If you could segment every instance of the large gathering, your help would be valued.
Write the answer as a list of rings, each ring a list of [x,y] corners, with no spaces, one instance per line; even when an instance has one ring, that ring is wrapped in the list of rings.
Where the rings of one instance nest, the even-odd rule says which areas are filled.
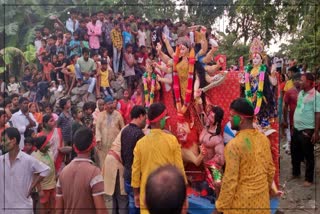
[[[288,55],[280,56],[267,54],[265,44],[260,36],[253,37],[248,46],[248,58],[239,55],[233,65],[227,63],[228,56],[220,51],[221,39],[210,26],[167,18],[149,20],[135,14],[125,14],[112,8],[84,14],[75,8],[68,12],[65,20],[53,15],[49,17],[54,27],[35,28],[33,33],[34,63],[24,62],[22,72],[9,66],[0,76],[0,213],[9,214],[64,214],[92,213],[103,214],[196,214],[200,213],[217,214],[269,214],[278,213],[279,204],[285,193],[280,176],[281,160],[288,159],[291,179],[298,180],[300,186],[306,190],[315,187],[317,158],[315,151],[320,141],[320,66],[313,67]],[[16,49],[5,48],[0,54],[0,64],[4,64]]]

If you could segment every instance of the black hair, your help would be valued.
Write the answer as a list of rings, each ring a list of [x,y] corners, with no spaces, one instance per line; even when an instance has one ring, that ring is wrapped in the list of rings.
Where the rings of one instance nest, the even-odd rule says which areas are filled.
[[[252,104],[251,103],[251,102],[244,98],[236,98],[238,99],[233,100],[231,104],[230,105],[230,109],[234,110],[239,113],[245,115],[254,117],[254,109]]]
[[[302,75],[305,76],[307,80],[314,82],[315,81],[315,77],[314,74],[310,73],[306,73]]]
[[[292,80],[300,80],[301,78],[301,74],[299,73],[295,73],[294,75],[293,73]]]
[[[29,144],[34,145],[34,138],[30,137],[26,137],[24,140],[24,144]]]
[[[63,39],[63,34],[61,33],[60,32],[57,36],[58,39]]]
[[[69,60],[72,61],[76,58],[77,54],[74,54],[70,56]]]
[[[13,127],[8,127],[10,128],[7,128],[3,131],[1,136],[3,137],[3,136],[7,135],[10,140],[15,138],[16,140],[16,144],[19,145],[21,137],[21,136],[17,128]]]
[[[159,102],[160,103],[154,103],[151,105],[150,106],[148,110],[148,119],[151,120],[155,119],[157,117],[164,112],[166,108],[164,104]]]
[[[117,25],[119,24],[119,21],[118,20],[114,20],[114,23],[112,24]]]
[[[47,124],[48,122],[52,117],[52,115],[50,114],[45,114],[43,117],[42,121],[43,125]]]
[[[213,106],[211,110],[214,114],[215,113],[214,119],[215,121],[213,125],[217,125],[216,132],[211,135],[213,136],[210,136],[210,138],[214,136],[222,134],[221,133],[221,129],[222,131],[221,124],[224,116],[224,112],[222,108],[218,106]]]
[[[130,113],[131,119],[139,118],[142,114],[143,116],[146,115],[146,111],[144,107],[139,105],[135,105],[132,109]]]
[[[86,53],[89,54],[89,52],[90,52],[88,48],[83,48],[82,50],[82,54]]]
[[[292,66],[288,68],[288,71],[292,71],[294,73],[298,73],[299,71],[299,70],[296,66]]]
[[[5,115],[5,111],[4,110],[0,110],[0,117],[3,115]]]
[[[85,103],[84,103],[83,107],[83,111],[85,111],[89,109],[92,109],[90,110],[95,111],[96,105],[94,102],[87,102]]]
[[[19,95],[15,93],[10,96],[11,100],[16,97],[20,98],[19,97]]]
[[[39,149],[41,148],[46,141],[46,136],[42,136],[34,138],[34,143],[36,148]]]
[[[108,61],[106,60],[102,60],[101,63],[101,65],[105,65],[108,64]]]
[[[59,51],[58,54],[62,54],[65,55],[64,51]]]
[[[145,192],[146,198],[146,204],[150,214],[164,214],[162,213],[171,214],[180,214],[182,210],[184,203],[186,199],[186,186],[184,178],[181,172],[175,167],[171,165],[168,165],[160,167],[150,174],[147,180]]]
[[[63,110],[65,106],[69,100],[66,98],[64,98],[60,100],[59,103],[59,107]]]
[[[19,104],[21,104],[25,101],[28,101],[29,102],[28,98],[24,97],[21,97],[19,100]]]
[[[25,138],[29,137],[33,137],[32,136],[35,132],[33,129],[29,128],[30,129],[26,129],[25,133],[24,131],[24,136]]]
[[[124,47],[127,49],[130,47],[133,47],[133,45],[129,43]]]
[[[86,127],[80,127],[75,133],[73,137],[73,142],[76,147],[79,151],[83,151],[89,148],[89,147],[92,143],[93,138],[93,134],[92,130]]]

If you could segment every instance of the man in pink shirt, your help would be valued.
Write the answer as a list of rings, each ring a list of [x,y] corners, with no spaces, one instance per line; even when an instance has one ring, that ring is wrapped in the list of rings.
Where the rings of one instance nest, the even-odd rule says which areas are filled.
[[[91,16],[91,23],[90,21],[87,25],[87,30],[89,38],[89,45],[92,50],[97,53],[100,47],[100,43],[99,36],[101,36],[101,24],[97,23],[97,14],[95,13],[94,12]]]

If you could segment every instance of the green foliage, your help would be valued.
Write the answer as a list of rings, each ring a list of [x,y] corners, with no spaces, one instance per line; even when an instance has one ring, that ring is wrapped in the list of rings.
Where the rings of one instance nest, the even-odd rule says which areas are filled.
[[[25,52],[24,53],[25,58],[28,63],[30,63],[35,62],[36,58],[36,49],[34,45],[28,45]]]
[[[232,65],[237,65],[238,63],[239,57],[243,56],[244,58],[244,63],[245,65],[249,58],[249,46],[246,45],[238,41],[237,40],[237,35],[234,33],[227,34],[221,33],[218,34],[219,39],[221,42],[219,45],[219,49],[217,52],[220,54],[225,54],[227,57],[227,63],[228,67]]]

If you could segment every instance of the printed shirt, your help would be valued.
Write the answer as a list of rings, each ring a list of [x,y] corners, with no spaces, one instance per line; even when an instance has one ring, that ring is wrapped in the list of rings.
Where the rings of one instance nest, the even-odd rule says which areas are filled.
[[[226,214],[235,214],[246,213],[253,214],[257,213],[264,214],[270,214],[270,207],[269,188],[273,181],[275,170],[272,158],[270,144],[268,138],[257,130],[253,129],[246,129],[238,132],[235,138],[230,141],[225,147],[224,154],[226,162],[226,166],[223,179],[222,180],[222,185],[218,200],[216,202],[216,206],[217,210]]]
[[[123,44],[123,40],[122,37],[121,32],[117,31],[114,27],[114,29],[112,29],[111,33],[111,37],[112,43],[115,48],[121,49]]]

